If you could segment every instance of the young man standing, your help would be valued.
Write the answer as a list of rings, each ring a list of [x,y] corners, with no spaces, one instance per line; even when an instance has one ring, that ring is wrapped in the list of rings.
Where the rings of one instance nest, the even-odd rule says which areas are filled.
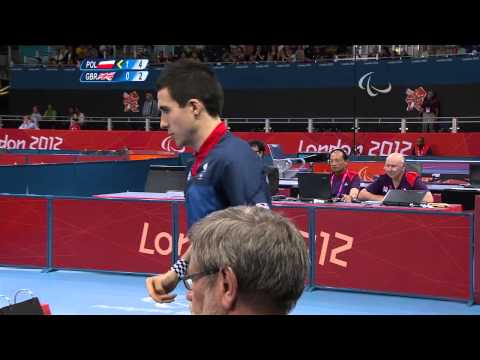
[[[179,147],[188,146],[193,147],[195,160],[189,171],[187,185],[185,191],[185,201],[189,228],[196,222],[215,211],[238,205],[255,205],[265,207],[271,207],[271,200],[261,161],[250,148],[249,144],[230,133],[220,118],[223,107],[223,90],[214,73],[206,64],[185,60],[181,60],[167,66],[163,71],[157,83],[158,108],[161,114],[161,128],[168,130],[168,135],[172,136]],[[180,277],[186,274],[190,257],[189,249],[184,257],[175,263],[169,272],[146,279],[146,286],[150,295],[156,302],[172,302],[176,294],[169,294],[176,286]]]

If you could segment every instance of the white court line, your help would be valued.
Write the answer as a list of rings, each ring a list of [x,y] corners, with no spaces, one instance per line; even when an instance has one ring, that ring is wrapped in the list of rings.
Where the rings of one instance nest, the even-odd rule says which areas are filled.
[[[0,271],[8,271],[25,272],[40,272],[44,269],[41,268],[31,269],[24,268],[6,267],[0,267]]]
[[[95,305],[91,306],[94,308],[98,308],[112,310],[117,310],[129,312],[139,312],[158,313],[171,314],[175,314],[174,310],[166,309],[149,309],[134,307],[122,306],[118,306],[104,305],[100,304],[99,305]]]
[[[145,308],[130,306],[117,306],[102,304],[93,305],[92,308],[99,308],[103,309],[120,311],[131,312],[137,312],[158,313],[176,315],[190,315],[190,311],[186,311],[189,307],[188,303],[180,301],[175,301],[171,303],[157,303],[150,297],[144,297],[140,299],[142,302],[154,305],[155,308]]]
[[[167,308],[183,307],[188,308],[189,306],[188,302],[176,300],[174,302],[170,303],[157,303],[150,297],[145,297],[140,300],[143,302],[154,304],[155,307],[163,308]]]

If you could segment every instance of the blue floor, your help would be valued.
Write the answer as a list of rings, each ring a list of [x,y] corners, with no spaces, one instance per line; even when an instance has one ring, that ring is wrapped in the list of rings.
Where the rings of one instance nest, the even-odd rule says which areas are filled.
[[[157,304],[147,296],[144,276],[74,271],[59,271],[44,273],[36,269],[24,269],[0,267],[0,294],[13,298],[18,289],[30,289],[44,303],[48,303],[53,314],[84,315],[107,315],[111,314],[128,315],[189,315],[189,304],[185,298],[186,290],[180,283],[176,291],[178,295],[175,302],[168,304]],[[327,290],[316,290],[312,292],[304,292],[292,313],[298,315],[408,315],[436,315],[440,314],[459,315],[480,314],[480,305],[469,306],[464,303],[447,301],[432,300]],[[7,305],[1,298],[0,307]],[[20,300],[28,299],[28,296],[21,295]]]

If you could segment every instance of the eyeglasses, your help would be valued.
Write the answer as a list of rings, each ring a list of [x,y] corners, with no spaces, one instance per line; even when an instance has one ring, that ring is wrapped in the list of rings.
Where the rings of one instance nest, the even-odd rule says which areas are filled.
[[[192,290],[193,282],[195,280],[197,280],[205,276],[215,274],[217,273],[221,270],[217,268],[200,272],[185,276],[179,278],[183,281],[183,282],[187,290]]]

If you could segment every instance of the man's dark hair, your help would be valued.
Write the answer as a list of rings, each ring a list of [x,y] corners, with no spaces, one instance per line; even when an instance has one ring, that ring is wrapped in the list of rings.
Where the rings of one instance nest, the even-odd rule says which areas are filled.
[[[258,140],[253,140],[249,142],[250,147],[257,146],[258,150],[264,153],[265,151],[265,145],[262,141]]]
[[[330,152],[330,156],[333,152],[339,151],[337,152],[341,152],[344,160],[348,160],[348,155],[345,150],[344,150],[340,148],[337,148],[333,150]]]
[[[186,106],[187,102],[191,99],[198,99],[203,103],[207,111],[210,116],[220,116],[223,110],[224,100],[223,90],[213,71],[205,64],[189,60],[180,60],[166,66],[162,71],[157,83],[157,91],[167,88],[173,100],[177,102],[182,107]]]

